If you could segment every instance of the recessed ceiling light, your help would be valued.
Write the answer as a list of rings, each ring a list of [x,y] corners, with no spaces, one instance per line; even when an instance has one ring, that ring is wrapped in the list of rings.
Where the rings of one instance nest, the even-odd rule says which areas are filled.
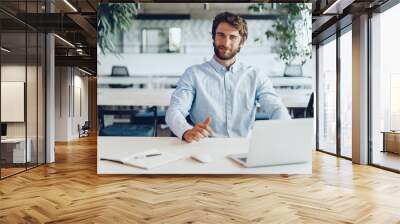
[[[75,45],[74,45],[65,39],[60,36],[56,34],[53,35],[65,43],[73,48],[75,48]]]
[[[79,70],[84,73],[90,76],[92,75],[92,74],[85,70],[78,67],[78,71]]]
[[[322,14],[326,15],[327,14],[342,14],[344,9],[353,3],[356,0],[337,0],[331,4],[327,9],[326,8]]]
[[[74,12],[78,12],[78,11],[68,0],[64,0],[64,1]]]

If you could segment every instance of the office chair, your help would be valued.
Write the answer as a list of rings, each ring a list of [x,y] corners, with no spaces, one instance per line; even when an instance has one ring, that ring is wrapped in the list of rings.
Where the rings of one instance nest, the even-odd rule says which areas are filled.
[[[130,76],[128,70],[129,69],[125,66],[117,66],[113,65],[112,68],[111,77],[128,77]],[[109,84],[109,87],[112,88],[129,88],[133,87],[133,84]]]
[[[85,122],[80,128],[80,125],[78,125],[79,137],[79,138],[82,137],[87,137],[89,134],[90,124],[89,126],[89,121],[85,121]]]
[[[140,112],[130,109],[129,110],[125,109],[109,109],[99,106],[98,112],[99,116],[99,136],[148,136],[146,137],[156,136],[156,128],[154,124],[154,116],[145,116],[145,114],[140,114]],[[104,117],[107,115],[129,115],[129,122],[114,122],[110,125],[105,126]]]
[[[310,96],[310,97],[306,110],[306,117],[314,117],[314,93],[312,92]]]

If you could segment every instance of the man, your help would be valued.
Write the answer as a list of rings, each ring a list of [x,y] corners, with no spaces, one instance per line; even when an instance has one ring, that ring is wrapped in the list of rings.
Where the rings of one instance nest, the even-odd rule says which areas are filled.
[[[271,82],[266,74],[262,74],[251,66],[247,66],[237,61],[236,57],[247,38],[247,23],[243,18],[228,12],[217,14],[213,22],[212,32],[214,55],[211,60],[202,64],[189,67],[181,77],[177,84],[177,88],[172,95],[170,105],[166,114],[166,121],[172,131],[177,137],[189,142],[210,136],[221,137],[235,137],[240,136],[245,137],[249,134],[254,122],[257,102],[259,103],[263,111],[267,113],[269,119],[290,119],[287,109],[275,92]],[[190,125],[186,120],[187,115],[196,126]]]

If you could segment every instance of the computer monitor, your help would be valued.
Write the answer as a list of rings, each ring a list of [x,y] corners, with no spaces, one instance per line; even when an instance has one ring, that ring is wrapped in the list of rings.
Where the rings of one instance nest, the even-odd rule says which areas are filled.
[[[1,136],[7,136],[7,124],[5,123],[1,123]]]

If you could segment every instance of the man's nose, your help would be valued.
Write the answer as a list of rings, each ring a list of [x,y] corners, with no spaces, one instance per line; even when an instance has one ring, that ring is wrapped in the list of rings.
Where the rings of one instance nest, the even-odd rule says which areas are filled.
[[[230,38],[224,38],[223,42],[223,46],[225,47],[229,47],[231,43],[232,42],[228,39]]]

